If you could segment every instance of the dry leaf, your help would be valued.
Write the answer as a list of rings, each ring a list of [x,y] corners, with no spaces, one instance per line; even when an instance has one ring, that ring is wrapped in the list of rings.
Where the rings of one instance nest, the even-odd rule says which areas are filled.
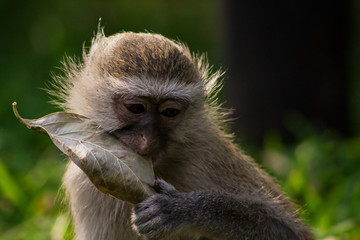
[[[15,116],[24,124],[29,128],[48,135],[56,146],[72,160],[85,173],[98,189],[104,193],[109,194],[119,199],[132,203],[137,203],[143,200],[150,195],[152,190],[148,187],[154,184],[154,174],[151,161],[140,156],[122,144],[121,142],[111,135],[100,131],[93,126],[89,124],[86,118],[79,115],[63,112],[59,112],[47,115],[41,118],[32,120],[21,118],[16,109],[16,103],[12,103]]]

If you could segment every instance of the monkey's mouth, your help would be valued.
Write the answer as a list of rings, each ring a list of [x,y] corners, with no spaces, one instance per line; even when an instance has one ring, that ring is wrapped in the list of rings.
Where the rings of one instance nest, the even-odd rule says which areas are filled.
[[[155,157],[150,157],[151,160],[153,164],[157,161],[157,158]]]

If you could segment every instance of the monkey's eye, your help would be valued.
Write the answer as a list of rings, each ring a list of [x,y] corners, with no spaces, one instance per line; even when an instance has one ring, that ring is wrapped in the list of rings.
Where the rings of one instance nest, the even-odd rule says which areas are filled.
[[[180,113],[180,110],[175,108],[167,108],[165,109],[160,113],[163,115],[163,116],[171,118],[174,117]]]
[[[139,114],[145,112],[145,106],[142,104],[124,104],[125,107],[131,112],[135,114]]]

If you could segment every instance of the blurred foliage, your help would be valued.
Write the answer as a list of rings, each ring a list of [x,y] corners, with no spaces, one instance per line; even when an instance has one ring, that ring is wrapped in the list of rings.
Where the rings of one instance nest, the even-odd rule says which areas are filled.
[[[297,203],[301,210],[300,213],[303,218],[312,228],[317,239],[324,239],[328,237],[336,237],[336,239],[360,239],[360,192],[360,169],[358,166],[360,158],[360,137],[356,137],[345,139],[340,137],[335,133],[329,130],[320,133],[313,129],[310,124],[303,120],[300,115],[288,123],[292,131],[298,140],[296,145],[291,146],[285,145],[277,133],[271,133],[265,138],[263,151],[261,156],[259,156],[266,168],[278,179],[285,192]]]
[[[218,67],[223,60],[221,53],[221,26],[220,0],[188,0],[180,1],[157,0],[153,1],[139,0],[106,1],[90,0],[68,1],[52,0],[46,1],[38,0],[17,2],[6,0],[0,2],[2,30],[4,34],[0,39],[0,206],[0,240],[16,240],[69,239],[72,235],[65,208],[62,203],[63,192],[59,190],[66,163],[65,159],[46,137],[28,130],[14,118],[11,108],[11,103],[17,100],[19,110],[25,118],[36,118],[57,110],[46,101],[50,100],[42,89],[50,79],[49,72],[62,73],[57,67],[62,67],[59,63],[66,56],[81,55],[83,42],[87,48],[101,18],[107,35],[122,31],[148,31],[161,33],[168,37],[186,42],[192,50],[208,53],[211,63]],[[258,156],[279,180],[284,189],[304,210],[302,214],[319,238],[334,236],[340,239],[360,239],[360,174],[359,170],[360,150],[360,137],[344,139],[328,131],[319,133],[312,129],[309,124],[293,122],[289,126],[296,126],[298,143],[292,146],[285,145],[275,133],[268,135],[265,140],[263,154]],[[359,100],[359,75],[360,68],[354,68],[354,79],[351,90],[354,98]],[[358,114],[360,107],[359,101],[353,101],[351,107]],[[354,64],[360,60],[359,52],[353,56]],[[359,119],[356,114],[354,121]]]

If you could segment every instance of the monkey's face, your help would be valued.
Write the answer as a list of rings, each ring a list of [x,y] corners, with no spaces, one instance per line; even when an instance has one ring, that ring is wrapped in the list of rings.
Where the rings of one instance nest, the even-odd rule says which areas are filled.
[[[116,114],[123,124],[120,128],[114,131],[114,135],[118,138],[125,144],[136,152],[142,155],[153,157],[161,152],[166,146],[168,135],[181,121],[185,111],[187,108],[187,104],[183,102],[170,99],[158,100],[146,97],[135,97],[131,98],[127,97],[116,97],[114,106]]]
[[[123,33],[107,38],[103,36],[98,36],[86,57],[83,65],[74,68],[68,75],[73,80],[58,88],[65,90],[59,95],[66,100],[66,110],[85,116],[98,126],[102,130],[113,134],[126,145],[139,154],[158,159],[167,154],[178,144],[189,144],[190,134],[201,134],[201,131],[196,132],[206,122],[207,114],[205,101],[208,89],[214,89],[212,77],[208,79],[207,64],[200,59],[195,61],[190,52],[184,45],[175,43],[159,35],[145,34]]]

